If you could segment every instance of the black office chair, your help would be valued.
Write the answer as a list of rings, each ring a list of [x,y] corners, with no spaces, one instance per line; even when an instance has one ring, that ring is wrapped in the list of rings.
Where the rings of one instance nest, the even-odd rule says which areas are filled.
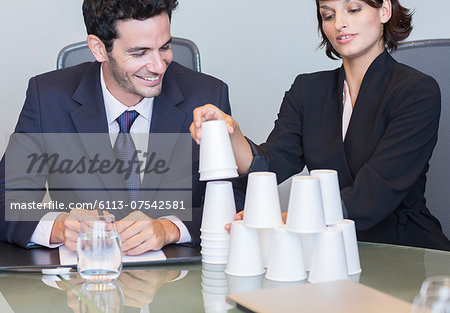
[[[176,37],[172,37],[172,48],[174,56],[174,60],[184,66],[199,72],[201,72],[200,57],[199,50],[195,43],[187,39]],[[87,43],[85,41],[72,44],[65,47],[61,50],[57,58],[57,69],[65,68],[89,61],[95,61],[95,59],[88,47]]]
[[[440,86],[442,98],[442,107],[438,137],[438,141],[432,157],[430,161],[430,169],[427,175],[428,179],[425,196],[427,200],[427,205],[432,213],[440,220],[445,234],[450,238],[450,128],[450,39],[437,39],[433,40],[426,40],[407,42],[403,43],[399,46],[397,51],[392,54],[395,59],[400,62],[411,66],[435,78]]]

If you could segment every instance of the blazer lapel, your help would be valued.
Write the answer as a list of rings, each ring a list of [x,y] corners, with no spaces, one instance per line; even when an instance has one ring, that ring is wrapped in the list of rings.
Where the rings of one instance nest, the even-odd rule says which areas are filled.
[[[356,174],[367,158],[372,152],[372,148],[369,144],[372,134],[370,130],[373,129],[376,117],[380,115],[379,108],[383,100],[384,94],[379,90],[383,90],[386,83],[389,69],[389,62],[390,56],[386,50],[372,62],[364,76],[353,110],[344,144],[347,157],[347,161],[351,172]]]
[[[91,160],[97,157],[102,161],[107,160],[113,163],[116,159],[110,141],[109,132],[100,81],[100,63],[96,62],[89,67],[73,95],[72,99],[80,104],[78,108],[70,113],[76,129],[79,134],[81,142]],[[127,195],[122,176],[118,174],[116,169],[107,174],[98,174],[112,199],[127,199]]]
[[[187,122],[188,113],[178,107],[185,99],[176,79],[169,65],[169,67],[164,78],[162,92],[154,100],[148,147],[149,155],[147,159],[147,163],[151,161],[151,152],[158,154],[158,149],[161,153],[160,155],[168,164],[173,156],[177,141],[174,134],[185,133],[187,128],[186,124]],[[155,175],[151,173],[144,175],[143,186],[154,188],[158,188],[161,184],[164,175]],[[172,134],[170,140],[164,141],[160,136],[156,139],[154,134],[162,134],[167,133]]]

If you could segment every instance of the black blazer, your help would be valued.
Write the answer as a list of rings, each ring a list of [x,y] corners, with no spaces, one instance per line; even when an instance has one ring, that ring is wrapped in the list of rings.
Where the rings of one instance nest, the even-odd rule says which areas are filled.
[[[16,133],[100,133],[109,134],[100,81],[100,64],[95,62],[82,64],[77,66],[40,75],[35,77],[30,80],[26,99],[15,130]],[[231,114],[229,102],[227,85],[221,81],[210,76],[187,69],[173,61],[165,73],[161,94],[155,98],[153,108],[150,133],[189,133],[189,128],[192,121],[194,108],[209,103],[213,103],[226,113]],[[3,157],[1,165],[0,240],[26,246],[30,239],[38,222],[5,222],[5,161]],[[195,242],[199,242],[201,215],[201,204],[205,186],[205,182],[199,182],[198,165],[198,146],[191,139],[192,149],[192,221],[184,221]],[[28,183],[32,180],[32,186],[36,191],[37,201],[41,201],[45,191],[41,190],[47,180],[50,189],[61,187],[61,177],[47,176],[26,177]],[[67,201],[91,201],[91,197],[104,197],[103,200],[115,200],[104,193],[98,192],[94,193],[72,191],[64,193]],[[110,181],[102,179],[99,184],[103,183],[105,188],[109,187]],[[110,143],[108,148],[112,155]],[[55,197],[59,198],[55,191]]]
[[[397,62],[385,51],[374,60],[365,74],[353,111],[345,140],[342,140],[343,86],[345,75],[344,68],[298,76],[290,89],[286,93],[274,127],[265,144],[256,148],[253,170],[268,169],[277,173],[279,182],[302,170],[305,165],[310,169],[333,169],[338,171],[341,196],[348,212],[348,218],[355,220],[359,240],[427,247],[450,250],[450,241],[443,235],[439,221],[432,216],[426,206],[424,195],[428,163],[436,142],[440,111],[440,90],[434,79],[412,68]]]

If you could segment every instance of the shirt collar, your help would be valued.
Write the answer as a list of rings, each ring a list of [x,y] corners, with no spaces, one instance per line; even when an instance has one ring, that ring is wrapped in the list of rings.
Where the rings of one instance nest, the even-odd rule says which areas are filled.
[[[116,121],[116,120],[121,114],[127,110],[136,110],[139,114],[141,116],[146,119],[150,122],[151,112],[153,106],[154,98],[144,98],[138,103],[135,106],[129,107],[126,106],[119,101],[111,94],[107,88],[104,80],[103,69],[103,64],[100,70],[100,79],[103,96],[108,125]]]

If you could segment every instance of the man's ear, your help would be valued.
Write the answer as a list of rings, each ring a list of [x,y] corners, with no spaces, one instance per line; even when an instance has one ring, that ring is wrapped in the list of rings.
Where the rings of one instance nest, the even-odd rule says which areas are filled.
[[[87,43],[90,50],[94,56],[97,61],[101,63],[107,61],[108,59],[106,48],[103,42],[96,36],[91,34],[92,35],[88,35],[87,39]]]

